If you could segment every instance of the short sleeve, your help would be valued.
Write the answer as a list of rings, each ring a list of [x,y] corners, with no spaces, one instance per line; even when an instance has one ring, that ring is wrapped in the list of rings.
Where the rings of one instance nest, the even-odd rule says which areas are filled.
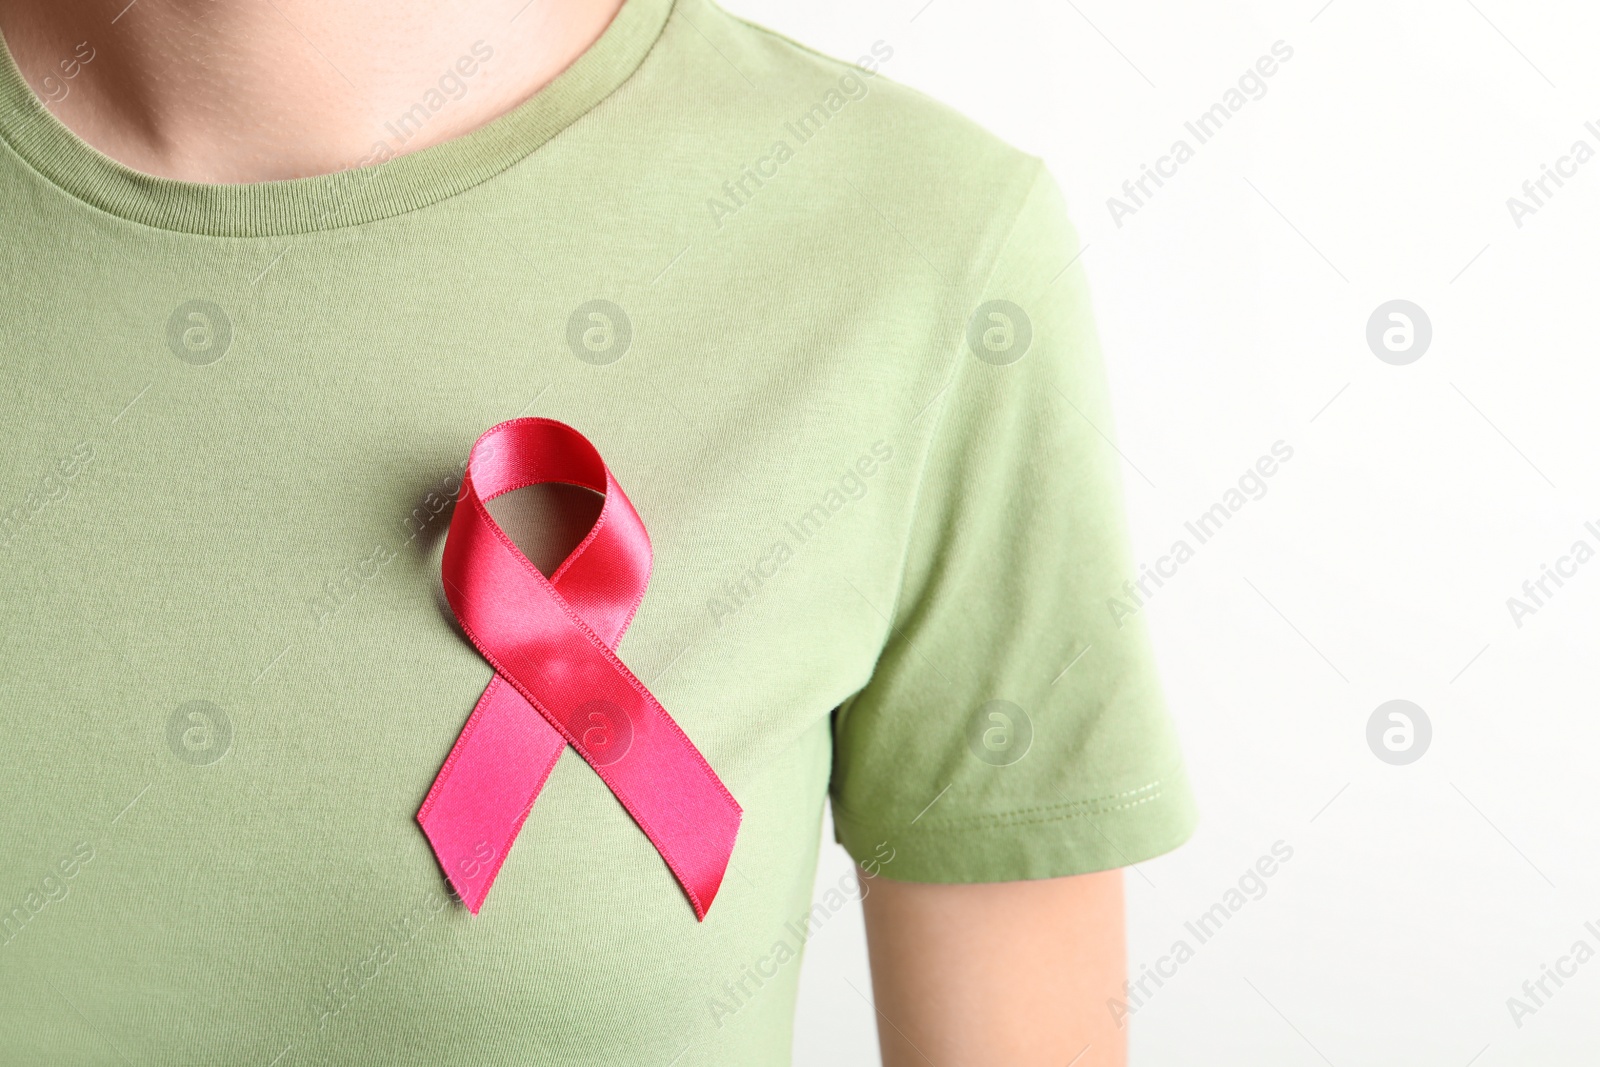
[[[1054,181],[1037,162],[1037,172],[984,287],[963,315],[968,324],[944,391],[924,418],[936,418],[913,503],[902,576],[887,640],[868,683],[835,712],[832,797],[837,838],[858,862],[893,879],[932,882],[993,882],[1065,876],[1125,866],[1176,848],[1193,832],[1195,810],[1141,614],[1123,584],[1140,577],[1131,565],[1122,500],[1123,473],[1077,240]]]

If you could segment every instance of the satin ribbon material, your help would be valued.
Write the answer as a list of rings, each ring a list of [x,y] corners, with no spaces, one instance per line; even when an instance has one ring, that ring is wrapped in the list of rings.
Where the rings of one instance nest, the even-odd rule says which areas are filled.
[[[453,887],[472,913],[477,914],[540,790],[566,745],[589,763],[657,849],[702,921],[721,885],[742,816],[740,807],[687,736],[614,652],[645,593],[653,555],[644,525],[592,444],[575,429],[550,419],[522,418],[499,424],[482,435],[472,449],[445,544],[441,572],[447,597],[462,630],[495,671],[416,817]],[[500,495],[545,481],[578,485],[605,495],[595,526],[547,580],[494,521],[484,504]]]

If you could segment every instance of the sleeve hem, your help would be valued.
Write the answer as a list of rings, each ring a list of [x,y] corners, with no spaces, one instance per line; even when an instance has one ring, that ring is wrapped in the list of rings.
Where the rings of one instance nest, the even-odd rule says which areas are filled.
[[[1173,775],[1116,795],[924,826],[894,827],[859,819],[835,807],[835,837],[858,862],[872,861],[885,877],[900,881],[955,884],[1019,881],[1071,876],[1127,867],[1174,850],[1191,837],[1198,819],[1190,789],[1180,766]],[[893,851],[893,859],[885,862],[881,850],[886,843]]]

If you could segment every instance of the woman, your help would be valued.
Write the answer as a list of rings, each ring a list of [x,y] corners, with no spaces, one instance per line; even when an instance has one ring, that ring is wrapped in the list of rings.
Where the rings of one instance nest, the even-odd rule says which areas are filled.
[[[893,41],[835,62],[696,0],[525,0],[474,7],[404,2],[230,6],[163,0],[106,6],[0,3],[0,234],[6,275],[0,577],[4,582],[0,1063],[742,1064],[787,1062],[800,951],[818,924],[864,893],[885,1063],[1122,1063],[1121,867],[1173,848],[1191,832],[1193,810],[1139,618],[1108,608],[1130,579],[1104,388],[1074,234],[1042,165],[885,76]],[[838,838],[861,866],[861,881],[811,900],[819,823],[830,791]]]

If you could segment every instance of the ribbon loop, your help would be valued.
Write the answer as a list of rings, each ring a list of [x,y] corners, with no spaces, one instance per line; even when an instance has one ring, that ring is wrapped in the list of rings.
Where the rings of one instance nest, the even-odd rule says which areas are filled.
[[[725,873],[743,812],[685,733],[614,652],[645,593],[653,555],[644,525],[591,443],[573,428],[549,419],[522,418],[499,424],[480,437],[472,450],[446,541],[441,569],[447,598],[463,631],[495,671],[417,816],[452,885],[472,912],[477,914],[519,830],[562,750],[570,745],[589,763],[655,846],[703,921]],[[604,493],[604,504],[592,529],[547,580],[494,521],[485,504],[499,495],[542,482],[564,482]]]

